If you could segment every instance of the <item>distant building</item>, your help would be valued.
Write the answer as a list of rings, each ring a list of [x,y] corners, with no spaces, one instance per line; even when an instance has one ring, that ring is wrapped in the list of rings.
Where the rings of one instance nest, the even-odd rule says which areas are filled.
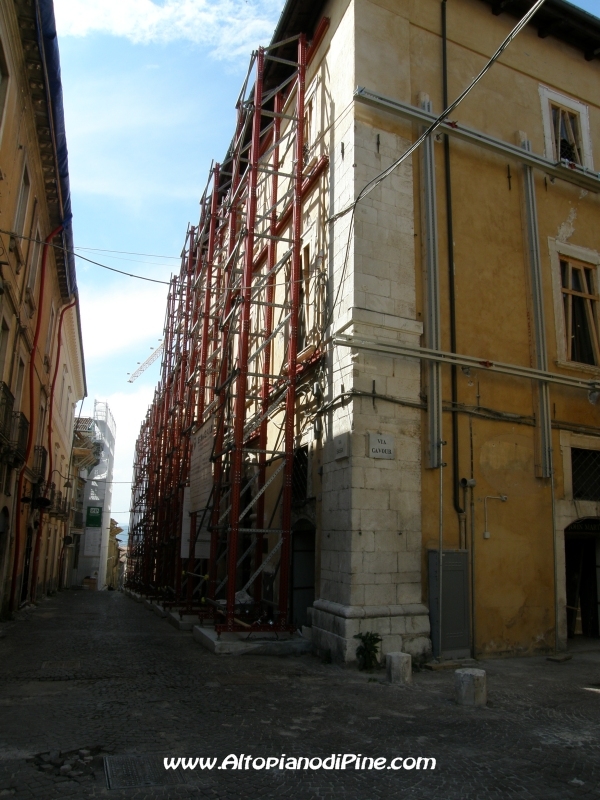
[[[107,562],[106,582],[107,588],[115,590],[121,588],[124,566],[121,560],[126,550],[120,546],[118,536],[123,530],[112,517],[110,521]]]
[[[75,404],[87,394],[72,238],[69,182],[59,57],[52,0],[23,0],[0,4],[0,615],[65,585],[72,481],[69,473]]]
[[[71,585],[81,585],[85,581],[96,581],[96,589],[102,589],[110,585],[107,579],[107,566],[111,536],[111,509],[116,425],[107,403],[95,401],[93,418],[78,421],[78,428],[87,427],[89,449],[93,451],[97,459],[95,463],[88,467],[80,470],[77,477],[84,485],[79,494],[81,507],[77,509],[77,521],[79,528],[73,527],[74,548],[73,567],[71,573]],[[75,436],[80,438],[83,432],[77,429]],[[81,447],[82,455],[86,448]]]

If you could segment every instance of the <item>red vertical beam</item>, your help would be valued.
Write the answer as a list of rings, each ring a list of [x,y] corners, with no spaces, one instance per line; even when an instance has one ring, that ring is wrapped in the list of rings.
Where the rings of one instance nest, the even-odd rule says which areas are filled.
[[[29,459],[33,443],[35,411],[35,393],[34,384],[35,364],[44,308],[44,298],[46,282],[45,278],[46,274],[48,250],[52,239],[62,231],[63,227],[62,223],[49,234],[44,241],[42,256],[39,296],[37,305],[38,310],[32,348],[29,359],[29,408],[30,412],[29,427],[24,463],[19,472],[17,486],[17,499],[19,504],[22,496],[26,465]],[[12,612],[17,609],[18,603],[16,599],[17,589],[17,580],[21,558],[21,537],[20,533],[21,519],[21,509],[18,504],[15,520],[15,540],[10,593],[9,608]]]
[[[273,125],[273,172],[271,180],[271,202],[270,234],[273,238],[269,240],[266,269],[269,273],[275,265],[277,257],[277,243],[276,239],[277,211],[276,205],[278,196],[279,145],[277,144],[280,137],[281,118],[275,115]],[[268,342],[264,350],[263,365],[263,375],[261,390],[261,413],[264,418],[260,425],[259,436],[259,450],[265,451],[268,443],[268,420],[266,416],[269,404],[272,342]],[[273,327],[273,310],[275,278],[271,277],[267,285],[264,333],[266,341],[271,336]],[[261,491],[265,484],[267,456],[265,452],[259,452],[259,473],[257,491]],[[257,529],[265,529],[265,492],[257,500]],[[263,533],[256,535],[255,562],[255,570],[262,564],[263,542]],[[254,582],[253,595],[255,602],[261,601],[262,595],[262,573]],[[282,95],[278,93],[274,99],[274,114],[281,114],[283,105]]]
[[[213,498],[213,508],[211,516],[211,545],[210,552],[208,598],[215,600],[217,577],[217,560],[220,532],[218,525],[224,468],[222,453],[226,410],[224,406],[225,390],[220,389],[226,379],[228,367],[228,348],[231,321],[223,325],[221,337],[221,363],[219,371],[215,373],[216,388],[215,393],[218,397],[214,451],[217,455],[214,465],[213,478],[214,493]],[[229,265],[222,275],[222,290],[224,299],[223,320],[227,319],[232,306],[232,293],[229,286],[234,282],[233,272],[235,259],[231,259],[236,244],[238,215],[236,202],[229,208],[228,239],[228,255]],[[232,178],[230,196],[235,196],[240,182],[239,152],[232,155]],[[241,104],[238,107],[238,116],[235,141],[239,140],[244,121],[245,110]]]
[[[200,337],[197,420],[200,426],[203,422],[204,410],[206,402],[206,383],[207,361],[209,346],[209,334],[213,271],[218,213],[218,193],[220,170],[219,164],[215,164],[213,172],[213,190],[211,199],[208,244],[207,245],[205,281],[202,316],[202,329]],[[188,587],[187,598],[188,606],[192,606],[193,598],[193,579],[191,575],[194,571],[195,561],[195,547],[197,535],[197,520],[198,516],[195,511],[191,516],[188,561]]]
[[[187,481],[188,472],[189,444],[190,435],[189,428],[189,406],[185,402],[188,373],[188,367],[191,361],[190,354],[190,339],[191,305],[194,264],[195,241],[196,229],[192,226],[189,232],[189,239],[187,267],[185,271],[185,293],[184,326],[182,338],[182,345],[181,366],[179,378],[178,403],[179,407],[179,428],[176,440],[176,444],[178,451],[178,460],[176,476],[177,483],[174,495],[175,503],[174,515],[176,519],[176,549],[174,561],[175,571],[175,598],[179,601],[182,585],[182,572],[183,562],[181,556],[181,541],[184,521],[183,516],[183,503],[184,487]]]
[[[202,324],[199,383],[198,422],[202,424],[206,399],[206,363],[208,352],[209,338],[210,312],[212,296],[213,265],[215,252],[218,206],[218,191],[220,171],[220,166],[217,162],[214,167],[213,178],[213,191],[211,199],[209,234],[207,251],[204,305]]]
[[[238,343],[238,376],[235,383],[236,393],[234,408],[234,447],[232,455],[231,482],[231,503],[229,532],[227,601],[227,628],[234,628],[234,614],[238,544],[240,521],[241,486],[243,467],[244,422],[245,422],[251,305],[251,294],[254,260],[255,223],[256,218],[258,166],[260,151],[260,140],[264,59],[264,50],[260,48],[257,55],[257,70],[254,91],[254,105],[247,194],[246,235],[242,284],[240,291],[241,305],[241,316]]]
[[[214,292],[213,303],[216,310],[221,300],[224,282],[223,275],[223,270],[220,263],[218,263],[214,280]],[[209,383],[210,387],[209,396],[209,402],[213,402],[218,381],[217,372],[213,365]],[[215,315],[212,327],[212,340],[217,343],[218,340],[219,322],[217,313]],[[224,240],[224,227],[222,224],[219,234],[219,240],[220,248],[223,248]]]
[[[174,310],[177,287],[177,276],[171,279],[171,289],[168,299],[166,322],[165,351],[164,355],[162,389],[160,400],[159,436],[158,441],[158,466],[159,470],[157,484],[158,491],[157,504],[158,508],[156,534],[157,546],[155,556],[156,565],[155,574],[157,587],[164,580],[165,552],[166,503],[167,483],[169,470],[166,457],[169,438],[169,412],[173,375],[173,366],[172,362],[174,346]]]
[[[290,337],[288,345],[288,366],[289,385],[286,393],[285,418],[285,457],[284,480],[282,503],[282,539],[279,596],[279,623],[284,626],[287,622],[289,591],[292,481],[295,429],[297,347],[300,283],[302,274],[301,267],[302,186],[303,168],[305,75],[306,69],[306,39],[301,34],[298,44],[298,69],[296,111],[297,126],[295,148],[294,187],[292,221],[292,252]]]

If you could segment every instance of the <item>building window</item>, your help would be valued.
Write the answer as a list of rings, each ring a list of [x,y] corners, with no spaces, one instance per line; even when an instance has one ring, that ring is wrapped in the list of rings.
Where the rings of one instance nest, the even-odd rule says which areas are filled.
[[[17,206],[14,228],[16,234],[22,235],[24,231],[26,215],[31,187],[29,173],[26,165],[25,164],[23,171]]]
[[[570,110],[551,103],[553,139],[553,150],[555,160],[566,160],[583,166],[581,135],[579,115]]]
[[[4,112],[8,90],[9,78],[9,74],[3,45],[0,40],[0,125],[4,116]]]
[[[310,246],[306,245],[303,250],[301,263],[302,267],[302,275],[299,290],[298,329],[298,352],[302,352],[308,345],[309,320],[310,288],[309,284],[310,274]]]
[[[50,318],[47,333],[46,343],[45,350],[45,362],[47,362],[48,368],[50,365],[50,359],[52,348],[52,343],[54,328],[55,318],[56,314],[54,304],[52,304],[50,314]]]
[[[18,362],[14,396],[14,409],[21,409],[21,404],[25,370],[25,361],[23,357],[19,356]]]
[[[6,320],[3,317],[0,324],[0,380],[3,379],[8,348],[8,342],[10,333],[9,326]]]
[[[571,447],[572,473],[572,479],[573,499],[596,501],[600,501],[600,451],[596,450],[583,449]]]
[[[27,282],[27,289],[30,299],[34,298],[36,281],[42,252],[41,233],[39,228],[36,228],[35,238],[31,248],[31,257],[29,267],[29,272]]]
[[[555,162],[564,161],[591,169],[593,168],[588,106],[574,99],[556,92],[546,87],[540,86],[544,127],[546,157]]]
[[[295,450],[293,458],[292,483],[292,506],[297,507],[305,504],[308,496],[308,467],[309,463],[308,452],[308,446],[303,446]]]
[[[598,299],[596,270],[590,265],[562,258],[560,259],[562,293],[564,312],[564,324],[566,339],[566,357],[569,361],[600,366],[600,350],[598,336]]]

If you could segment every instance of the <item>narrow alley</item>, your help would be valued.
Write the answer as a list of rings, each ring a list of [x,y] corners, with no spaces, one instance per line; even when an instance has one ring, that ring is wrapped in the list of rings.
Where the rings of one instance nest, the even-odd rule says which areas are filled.
[[[120,592],[65,591],[20,614],[15,621],[3,624],[0,639],[0,796],[19,800],[65,798],[273,797],[316,798],[442,797],[449,800],[489,797],[558,799],[600,796],[600,651],[576,653],[570,662],[553,663],[541,657],[486,661],[489,703],[486,708],[457,707],[453,695],[453,670],[415,672],[412,686],[389,685],[383,671],[359,672],[355,666],[328,665],[311,655],[282,658],[214,656],[194,641],[190,632],[181,632]],[[164,757],[218,758],[217,765],[228,755],[323,758],[334,753],[392,759],[398,756],[436,758],[436,770],[315,769],[182,770],[168,772],[172,785],[151,786],[152,777],[168,774],[161,765]],[[131,786],[127,789],[107,788],[106,766],[115,784]]]

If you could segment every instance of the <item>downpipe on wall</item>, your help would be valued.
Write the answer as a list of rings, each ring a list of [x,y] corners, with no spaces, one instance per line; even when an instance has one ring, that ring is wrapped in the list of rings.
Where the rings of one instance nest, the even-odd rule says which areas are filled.
[[[76,298],[61,308],[57,333],[57,348],[54,373],[52,381],[48,407],[48,475],[50,480],[53,473],[52,423],[53,415],[53,404],[57,377],[60,360],[60,356],[62,341],[62,328],[65,313],[76,305]],[[32,599],[36,598],[36,586],[39,568],[39,558],[40,554],[43,525],[43,513],[44,509],[42,508],[39,513],[37,534],[33,560],[33,571],[31,583],[31,589]],[[59,559],[59,573],[60,572],[64,550],[64,536],[61,552]],[[48,485],[46,485],[43,496],[45,498],[48,492]],[[61,576],[59,575],[59,588],[61,588]],[[69,462],[68,480],[71,465]]]
[[[450,142],[448,134],[443,134],[444,156],[445,188],[447,231],[447,247],[449,298],[450,346],[451,353],[457,353],[455,275],[454,252],[453,213],[450,150]],[[459,546],[466,546],[466,522],[465,511],[460,502],[460,479],[458,415],[454,409],[458,401],[457,366],[451,365],[451,399],[452,403],[451,424],[453,505],[459,519]],[[444,109],[448,107],[448,68],[447,45],[447,0],[442,0],[441,6],[442,22],[442,44],[443,52],[442,63],[443,105]]]
[[[38,310],[35,330],[32,348],[29,357],[29,400],[30,420],[26,450],[24,461],[19,473],[15,503],[15,542],[9,606],[10,611],[16,610],[16,588],[21,552],[21,501],[25,471],[31,451],[33,440],[35,409],[34,377],[35,369],[35,359],[40,335],[44,296],[45,292],[47,261],[49,247],[52,241],[63,229],[62,223],[45,238],[43,248],[40,281],[40,289],[37,306]]]

